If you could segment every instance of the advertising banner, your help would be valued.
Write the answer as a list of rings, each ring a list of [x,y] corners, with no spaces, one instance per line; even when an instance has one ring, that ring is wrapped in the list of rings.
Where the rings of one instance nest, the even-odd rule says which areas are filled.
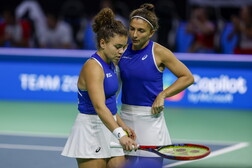
[[[7,51],[0,49],[0,100],[37,101],[77,102],[77,82],[79,73],[83,64],[95,51],[83,51],[41,50],[20,50],[16,51],[13,49]],[[190,87],[178,94],[165,100],[165,106],[180,107],[195,107],[218,108],[223,108],[252,109],[252,104],[250,99],[252,98],[252,61],[251,57],[226,56],[213,55],[206,57],[206,55],[198,56],[187,54],[176,54],[181,60],[185,62],[193,74],[195,81]],[[174,75],[166,69],[163,76],[164,88],[169,86],[177,79]],[[120,95],[117,103],[121,104]],[[243,57],[243,62],[240,61]]]
[[[202,67],[198,68],[194,67],[190,67],[190,69],[193,74],[195,81],[189,88],[174,96],[166,99],[165,105],[170,106],[175,106],[182,107],[180,106],[193,107],[197,107],[232,108],[239,108],[252,109],[252,103],[248,103],[252,95],[252,69],[247,69],[215,68],[204,68]],[[172,83],[176,80],[176,77],[174,76],[167,70],[164,74],[164,88],[168,87]]]
[[[81,68],[82,64],[77,63],[73,64],[63,63],[29,62],[24,62],[20,63],[16,62],[0,62],[0,77],[1,81],[0,86],[0,99],[9,100],[18,100],[41,101],[77,101],[77,85],[78,75]]]

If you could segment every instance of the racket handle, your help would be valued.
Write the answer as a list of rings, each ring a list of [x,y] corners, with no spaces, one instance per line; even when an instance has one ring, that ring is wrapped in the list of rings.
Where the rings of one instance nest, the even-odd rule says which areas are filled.
[[[110,145],[111,148],[123,148],[120,144],[113,142],[111,142]],[[134,151],[135,149],[134,145],[133,144],[132,147]],[[138,144],[137,149],[139,146]]]
[[[115,142],[111,142],[110,145],[111,148],[121,148],[123,147],[119,144]]]

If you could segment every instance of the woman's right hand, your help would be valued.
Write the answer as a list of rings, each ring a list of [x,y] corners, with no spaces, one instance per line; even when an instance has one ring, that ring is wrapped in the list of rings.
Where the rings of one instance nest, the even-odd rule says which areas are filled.
[[[127,126],[123,127],[123,130],[127,132],[126,133],[128,134],[128,138],[129,137],[133,140],[135,141],[136,139],[136,134],[134,130]]]
[[[133,150],[137,150],[137,146],[138,146],[136,142],[126,135],[122,137],[119,139],[120,144],[122,145],[123,149],[129,151]]]

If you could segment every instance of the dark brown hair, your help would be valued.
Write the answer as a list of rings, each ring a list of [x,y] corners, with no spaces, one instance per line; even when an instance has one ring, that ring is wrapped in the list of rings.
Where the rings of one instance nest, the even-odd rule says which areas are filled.
[[[92,26],[94,32],[96,33],[97,46],[98,50],[100,47],[99,43],[102,38],[103,40],[104,38],[105,42],[109,42],[110,38],[114,37],[116,35],[121,35],[126,36],[128,35],[128,31],[121,21],[115,20],[115,16],[113,12],[110,8],[103,8],[94,18],[94,22]]]
[[[140,6],[140,8],[136,9],[135,10],[131,12],[130,17],[130,21],[132,18],[132,17],[136,16],[140,16],[148,20],[153,26],[154,30],[157,30],[159,26],[158,23],[158,19],[155,13],[154,9],[154,5],[149,3],[145,3]]]

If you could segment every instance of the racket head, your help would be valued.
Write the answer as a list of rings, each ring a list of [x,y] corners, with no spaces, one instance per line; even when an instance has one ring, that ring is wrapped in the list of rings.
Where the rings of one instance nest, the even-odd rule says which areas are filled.
[[[203,145],[195,144],[172,144],[174,145],[161,146],[155,149],[153,148],[149,149],[153,152],[165,158],[176,160],[194,160],[203,158],[210,154],[211,151],[209,147]]]

